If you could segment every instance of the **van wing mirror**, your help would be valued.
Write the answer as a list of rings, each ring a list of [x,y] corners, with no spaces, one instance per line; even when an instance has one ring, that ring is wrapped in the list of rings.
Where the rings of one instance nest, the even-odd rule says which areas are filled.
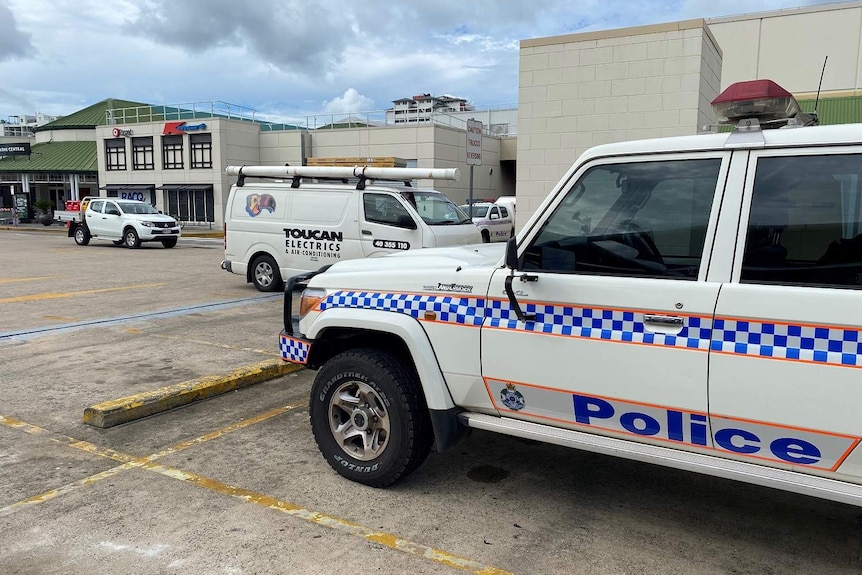
[[[417,225],[414,219],[410,216],[405,214],[406,215],[399,215],[395,224],[397,227],[414,230],[417,229]]]

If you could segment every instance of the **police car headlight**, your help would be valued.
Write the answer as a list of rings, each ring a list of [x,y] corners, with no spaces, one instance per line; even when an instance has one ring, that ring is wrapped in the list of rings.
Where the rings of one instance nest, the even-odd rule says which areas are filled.
[[[141,224],[142,226],[147,227],[155,227],[156,224],[152,222],[144,221],[142,221]]]
[[[306,288],[301,295],[299,314],[300,320],[309,312],[314,310],[322,300],[326,297],[327,293],[325,290],[317,288]]]

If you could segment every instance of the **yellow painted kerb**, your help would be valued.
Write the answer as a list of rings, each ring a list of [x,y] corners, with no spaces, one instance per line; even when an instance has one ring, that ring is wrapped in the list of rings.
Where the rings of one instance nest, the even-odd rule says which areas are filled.
[[[97,427],[106,428],[138,419],[211,397],[275,378],[303,369],[303,367],[276,359],[242,367],[222,375],[207,376],[151,391],[104,402],[85,408],[83,419],[84,423]]]

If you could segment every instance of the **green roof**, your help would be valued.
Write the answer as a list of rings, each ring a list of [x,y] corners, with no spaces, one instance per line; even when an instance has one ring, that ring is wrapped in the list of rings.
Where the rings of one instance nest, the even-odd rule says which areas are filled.
[[[106,112],[111,109],[150,106],[147,104],[109,98],[66,116],[61,117],[54,121],[35,128],[35,131],[66,129],[94,128],[98,126],[107,124],[106,117]]]
[[[862,96],[847,96],[849,97],[820,98],[817,112],[820,125],[829,125],[855,123],[862,123]],[[815,102],[814,98],[809,100],[798,100],[800,106],[803,112],[813,112]]]
[[[0,172],[38,172],[89,173],[98,171],[96,141],[62,141],[36,144],[31,147],[31,156],[10,156],[0,159]]]

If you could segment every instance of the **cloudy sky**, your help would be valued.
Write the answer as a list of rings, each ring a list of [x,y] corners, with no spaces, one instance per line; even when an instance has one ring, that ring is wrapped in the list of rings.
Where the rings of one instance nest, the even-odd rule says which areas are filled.
[[[694,18],[737,14],[826,3],[804,0],[470,0],[395,1],[388,0],[61,0],[0,0],[0,117],[41,112],[54,115],[67,114],[109,97],[155,104],[175,104],[217,100],[253,108],[274,119],[295,119],[314,114],[386,110],[394,99],[421,93],[450,94],[468,99],[479,108],[511,106],[517,102],[519,41],[525,39]]]

